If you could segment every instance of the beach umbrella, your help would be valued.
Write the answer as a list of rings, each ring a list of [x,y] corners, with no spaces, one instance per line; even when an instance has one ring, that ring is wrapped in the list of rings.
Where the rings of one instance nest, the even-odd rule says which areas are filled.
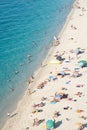
[[[79,54],[80,50],[79,52],[79,48],[75,49],[74,53],[77,54]]]
[[[58,72],[62,75],[64,75],[66,73],[63,71]]]
[[[56,98],[61,99],[62,95],[60,94],[56,94],[55,96]]]
[[[60,61],[62,61],[62,57],[61,56],[57,56],[56,59]]]
[[[79,66],[81,67],[85,66],[85,65],[87,62],[84,60],[80,60],[78,63]]]
[[[54,127],[54,121],[52,120],[48,120],[46,123],[46,127],[49,129],[53,127]]]

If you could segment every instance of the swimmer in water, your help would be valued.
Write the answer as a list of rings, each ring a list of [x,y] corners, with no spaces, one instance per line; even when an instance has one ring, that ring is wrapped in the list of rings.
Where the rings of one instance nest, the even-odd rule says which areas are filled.
[[[18,74],[19,72],[20,71],[15,71],[15,74]]]
[[[23,66],[24,63],[20,63],[20,66]]]
[[[32,43],[33,46],[37,46],[37,44],[34,40]]]
[[[31,59],[31,57],[30,59],[31,55],[27,55],[28,61],[29,64]]]
[[[8,79],[7,82],[10,82],[12,80]]]
[[[28,58],[30,58],[32,56],[28,54],[27,57]]]
[[[14,88],[10,88],[10,89],[13,93],[14,89]]]

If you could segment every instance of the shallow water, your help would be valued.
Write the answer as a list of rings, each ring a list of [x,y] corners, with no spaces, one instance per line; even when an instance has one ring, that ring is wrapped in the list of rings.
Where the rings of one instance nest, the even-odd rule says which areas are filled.
[[[6,117],[6,114],[17,100],[26,88],[26,82],[31,74],[39,67],[42,61],[46,55],[48,51],[50,43],[54,40],[53,39],[54,35],[58,35],[60,31],[64,24],[66,18],[71,8],[72,4],[74,0],[26,0],[14,0],[16,1],[10,0],[0,0],[0,120]],[[31,55],[31,58],[30,63],[28,63],[28,55]],[[0,125],[2,125],[3,124],[1,120]],[[19,73],[15,74],[16,70]]]

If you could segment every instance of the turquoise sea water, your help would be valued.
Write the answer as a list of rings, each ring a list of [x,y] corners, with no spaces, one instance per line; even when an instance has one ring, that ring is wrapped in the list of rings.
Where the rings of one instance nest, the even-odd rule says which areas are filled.
[[[2,121],[1,120],[6,117],[6,114],[8,110],[12,107],[15,102],[17,102],[17,97],[21,97],[20,96],[26,88],[26,82],[31,74],[40,66],[41,62],[46,55],[49,48],[51,41],[53,41],[53,36],[56,35],[56,37],[59,33],[64,24],[64,23],[74,1],[75,0],[13,0],[0,0],[0,125],[2,125]],[[27,55],[31,55],[31,61],[29,64]],[[15,73],[16,71],[20,72],[16,74]],[[12,89],[14,89],[13,93]]]

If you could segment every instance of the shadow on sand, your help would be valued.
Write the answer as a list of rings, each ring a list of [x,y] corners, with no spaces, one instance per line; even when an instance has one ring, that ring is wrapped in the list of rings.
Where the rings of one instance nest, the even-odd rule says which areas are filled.
[[[86,123],[82,125],[84,130],[85,127],[86,129],[87,127],[87,123]]]
[[[61,125],[62,123],[62,119],[61,121],[55,122],[55,129]]]

